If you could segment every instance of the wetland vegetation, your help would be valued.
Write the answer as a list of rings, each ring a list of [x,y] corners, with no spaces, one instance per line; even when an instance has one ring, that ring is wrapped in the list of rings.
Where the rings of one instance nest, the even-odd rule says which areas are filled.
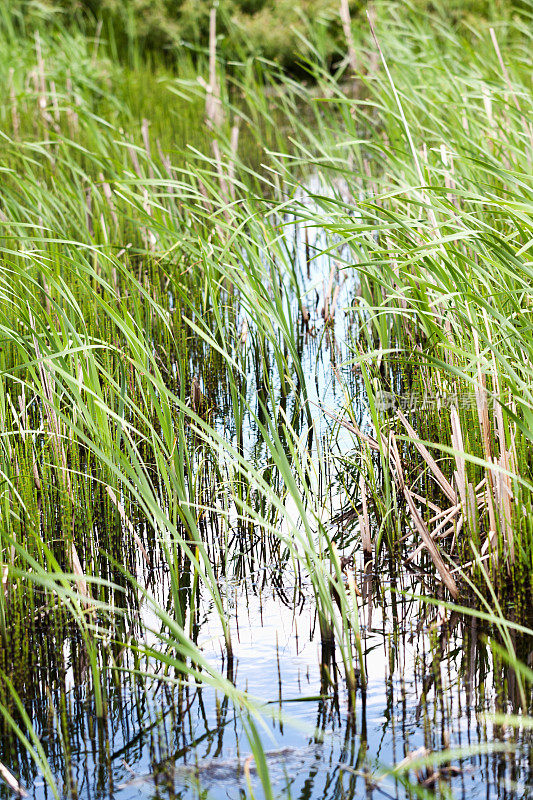
[[[238,43],[257,8],[210,9],[195,46],[171,41],[162,56],[141,29],[127,29],[104,2],[83,17],[75,6],[16,2],[1,7],[0,383],[0,771],[3,795],[44,797],[309,798],[527,798],[532,788],[533,364],[533,159],[532,14],[529,5],[376,3],[365,12],[343,1],[304,9],[291,39],[302,43],[297,58],[270,58]],[[272,16],[289,8],[270,4]]]

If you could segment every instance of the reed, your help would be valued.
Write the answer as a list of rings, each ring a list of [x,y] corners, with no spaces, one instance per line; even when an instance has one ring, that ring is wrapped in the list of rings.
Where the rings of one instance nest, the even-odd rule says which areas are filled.
[[[224,66],[216,49],[216,18],[211,15],[209,59],[182,57],[178,76],[133,58],[135,69],[116,66],[113,38],[90,43],[77,32],[20,34],[3,15],[0,24],[3,182],[0,200],[0,367],[1,554],[0,627],[4,643],[14,636],[25,647],[45,617],[61,651],[73,626],[82,640],[98,726],[110,712],[112,684],[125,674],[147,685],[157,680],[181,690],[188,682],[217,689],[242,717],[266,796],[273,796],[260,736],[265,707],[234,686],[228,586],[253,561],[276,564],[311,587],[320,631],[325,684],[346,683],[351,714],[367,683],[360,619],[361,592],[351,558],[358,549],[378,567],[387,557],[437,574],[439,601],[448,595],[499,630],[505,656],[520,675],[525,708],[530,675],[519,664],[505,621],[510,588],[519,611],[527,608],[533,570],[531,443],[533,432],[531,305],[531,90],[528,73],[531,34],[520,15],[500,29],[451,30],[438,10],[432,16],[376,2],[369,27],[352,39],[347,2],[340,5],[348,53],[333,68],[318,29],[306,43],[311,84],[304,86],[265,60]],[[0,695],[3,717],[19,737],[21,718],[31,734],[23,742],[57,797],[56,781],[20,701],[24,681],[7,679]],[[330,357],[330,371],[344,401],[335,409],[313,404],[306,359],[313,334]],[[217,613],[224,639],[226,676],[213,669],[197,645],[199,592],[207,593]],[[159,601],[152,574],[156,564],[171,578],[169,604]],[[335,334],[344,311],[348,357],[342,360]],[[308,277],[315,261],[328,265],[314,286]],[[1,666],[8,676],[14,670],[4,647]],[[68,769],[63,786],[75,797]],[[303,236],[304,259],[298,258],[298,236]]]

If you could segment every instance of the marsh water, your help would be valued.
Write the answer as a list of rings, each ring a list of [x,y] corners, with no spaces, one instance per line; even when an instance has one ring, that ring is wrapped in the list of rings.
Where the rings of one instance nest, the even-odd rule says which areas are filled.
[[[416,797],[416,793],[459,798],[527,798],[533,789],[531,733],[502,726],[490,718],[495,713],[518,713],[522,701],[515,674],[492,644],[498,641],[494,631],[482,621],[422,601],[419,595],[439,596],[432,573],[406,567],[392,557],[365,564],[358,550],[358,526],[338,520],[333,489],[325,510],[342,554],[355,553],[354,567],[359,597],[362,645],[368,685],[357,688],[355,706],[351,707],[335,654],[323,652],[312,588],[282,549],[264,541],[242,543],[229,563],[223,561],[215,530],[210,535],[221,594],[230,624],[235,657],[228,662],[219,615],[201,585],[182,585],[183,607],[195,606],[188,619],[191,633],[208,662],[259,701],[264,716],[259,728],[275,797],[303,800]],[[12,676],[63,795],[84,798],[137,797],[221,798],[261,797],[263,792],[239,710],[213,688],[182,680],[164,667],[149,676],[117,640],[98,643],[104,651],[105,717],[97,719],[85,643],[77,631],[34,615],[30,631],[22,622],[7,645]],[[320,232],[306,235],[296,226],[287,234],[302,276],[309,312],[304,353],[308,394],[323,433],[329,423],[320,406],[335,410],[341,399],[335,374],[347,357],[349,313],[357,287],[335,274],[334,283],[339,285],[335,318],[325,329],[321,313],[333,261],[331,256],[309,259],[309,247],[316,253],[328,244]],[[44,779],[15,734],[0,742],[0,759],[20,780],[31,797],[51,796]],[[163,608],[170,608],[172,587],[164,562],[154,554],[149,569],[139,553],[131,555],[137,579]],[[461,747],[462,755],[409,775],[402,782],[385,773],[415,752],[438,754]],[[140,630],[157,630],[160,623],[144,600],[133,592],[125,602],[135,605]],[[513,633],[515,650],[526,663],[532,642]],[[355,444],[341,430],[334,441],[339,453]],[[245,433],[247,451],[254,452],[254,426],[250,421]],[[352,374],[353,397],[363,396],[360,375]],[[362,426],[369,424],[363,401],[356,405]],[[28,674],[17,672],[18,661],[32,666]],[[131,644],[132,632],[123,631]]]
[[[422,588],[417,578],[358,570],[362,593],[363,644],[368,682],[366,690],[358,689],[355,709],[350,710],[342,679],[331,663],[327,679],[321,666],[322,653],[312,594],[302,581],[290,582],[289,572],[258,567],[239,579],[229,580],[223,590],[230,610],[235,654],[229,675],[236,685],[264,701],[265,723],[261,732],[275,797],[309,798],[406,797],[410,792],[380,773],[422,747],[437,754],[448,748],[473,748],[472,753],[418,778],[429,787],[459,798],[525,798],[531,790],[531,741],[526,732],[517,735],[486,719],[486,713],[518,711],[520,701],[512,672],[493,658],[485,627],[475,620],[445,614],[410,597]],[[79,797],[192,797],[240,798],[252,791],[262,796],[242,724],[232,705],[212,689],[130,677],[121,685],[108,684],[107,719],[97,722],[93,698],[86,688],[87,666],[80,662],[83,643],[65,635],[61,663],[56,658],[55,671],[38,659],[36,684],[41,670],[50,687],[24,700],[61,785],[72,787]],[[197,619],[198,641],[209,660],[224,671],[228,669],[219,617],[209,603],[200,602]],[[19,774],[31,796],[47,795],[43,781],[20,748]],[[170,590],[163,575],[154,571],[152,587],[164,604]],[[2,762],[10,753],[15,741],[3,741]],[[515,641],[519,653],[528,644]],[[41,644],[40,654],[44,661],[46,647]]]

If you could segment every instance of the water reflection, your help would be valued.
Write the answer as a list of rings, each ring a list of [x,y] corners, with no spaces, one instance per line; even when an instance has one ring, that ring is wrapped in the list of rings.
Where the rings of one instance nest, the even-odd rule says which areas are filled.
[[[504,753],[472,755],[432,773],[424,771],[410,779],[444,795],[447,786],[457,798],[524,798],[531,787],[531,738],[525,733],[516,734],[484,719],[485,712],[519,712],[522,703],[513,672],[492,652],[490,632],[481,622],[427,606],[402,593],[418,591],[416,578],[407,584],[404,576],[375,574],[361,565],[356,574],[364,596],[360,599],[367,690],[358,689],[355,709],[351,714],[341,671],[332,663],[327,683],[321,668],[321,644],[311,588],[293,577],[292,588],[286,572],[281,593],[261,569],[250,580],[228,580],[226,588],[235,652],[232,676],[236,686],[263,700],[267,728],[261,732],[276,796],[296,798],[408,797],[410,792],[389,778],[379,779],[380,768],[396,764],[418,748],[436,752],[459,746],[508,742],[513,748]],[[33,702],[26,705],[63,790],[81,797],[192,797],[240,798],[248,794],[248,782],[261,797],[256,770],[238,713],[224,696],[186,681],[173,686],[159,676],[152,680],[109,671],[106,720],[97,721],[83,658],[84,645],[71,631],[65,630],[63,639],[34,641],[37,658]],[[223,638],[219,619],[210,602],[201,597],[198,609],[198,642],[209,661],[224,670]],[[19,775],[33,797],[48,796],[44,783],[15,737],[3,735],[0,760]],[[165,604],[170,588],[162,572],[157,580],[158,600]],[[531,644],[516,637],[517,652]]]

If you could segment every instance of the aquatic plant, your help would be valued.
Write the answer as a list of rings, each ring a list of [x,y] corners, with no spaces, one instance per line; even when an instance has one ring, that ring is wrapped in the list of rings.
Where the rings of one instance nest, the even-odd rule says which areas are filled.
[[[230,623],[231,583],[259,568],[292,579],[295,593],[309,588],[321,635],[322,698],[344,686],[352,719],[368,680],[360,615],[370,572],[390,560],[424,570],[428,599],[452,597],[499,636],[501,653],[515,676],[521,710],[528,710],[530,675],[520,662],[510,630],[529,635],[523,620],[531,591],[531,332],[530,327],[531,155],[529,60],[530,32],[520,15],[500,30],[451,31],[442,18],[379,4],[365,29],[332,68],[320,30],[308,34],[310,85],[304,86],[265,61],[251,60],[226,73],[217,57],[214,13],[208,59],[182,57],[177,76],[133,58],[134,69],[117,66],[112,36],[89,41],[77,32],[37,30],[26,35],[1,16],[3,185],[0,200],[0,298],[2,322],[0,428],[2,590],[0,596],[2,714],[56,793],[56,781],[23,702],[33,691],[47,703],[64,757],[63,791],[74,796],[64,691],[55,707],[37,676],[34,646],[47,626],[51,682],[69,646],[84,667],[103,753],[105,720],[115,710],[124,675],[136,693],[162,684],[179,693],[205,686],[220,693],[243,721],[266,795],[273,796],[259,728],[269,709],[234,685],[234,647]],[[225,675],[213,667],[198,643],[201,599],[212,604],[223,636]],[[311,386],[308,361],[314,342],[342,401],[331,409]],[[158,597],[158,569],[169,579],[169,596]],[[347,355],[335,337],[344,313]],[[362,550],[368,570],[358,574],[354,558]],[[517,619],[509,621],[509,585]],[[344,30],[349,40],[350,22],[344,5]],[[324,274],[311,277],[316,262]]]

